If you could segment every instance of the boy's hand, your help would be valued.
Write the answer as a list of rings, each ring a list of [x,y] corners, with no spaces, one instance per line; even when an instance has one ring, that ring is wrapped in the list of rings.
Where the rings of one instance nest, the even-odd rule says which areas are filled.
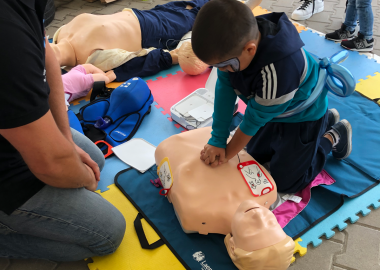
[[[207,144],[206,144],[204,148],[201,152],[200,155],[200,159],[205,162],[206,165],[210,165],[212,167],[216,167],[220,164],[224,163],[225,159],[225,150],[226,149],[217,147]]]

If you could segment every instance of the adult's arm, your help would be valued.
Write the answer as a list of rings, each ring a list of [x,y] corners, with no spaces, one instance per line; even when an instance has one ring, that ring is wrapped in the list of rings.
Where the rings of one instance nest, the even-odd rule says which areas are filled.
[[[72,143],[75,149],[78,153],[80,157],[81,162],[91,167],[95,175],[96,180],[100,181],[100,171],[98,165],[91,159],[87,153],[86,153],[73,142],[67,114],[67,109],[64,96],[64,91],[63,87],[61,71],[58,62],[52,49],[46,37],[45,40],[45,58],[46,78],[50,88],[49,101],[50,110],[56,124],[59,129],[67,140]]]
[[[57,126],[50,109],[45,115],[35,121],[19,127],[7,129],[0,129],[0,134],[14,146],[19,152],[33,174],[43,182],[51,186],[62,188],[74,188],[85,187],[90,190],[95,190],[97,186],[97,182],[92,169],[83,163],[74,147],[74,144],[70,142]]]
[[[50,88],[49,103],[51,113],[59,129],[66,138],[71,142],[73,142],[67,115],[66,105],[64,101],[65,100],[62,79],[61,70],[59,66],[58,62],[52,49],[49,44],[47,38],[45,38],[45,56],[46,78]]]

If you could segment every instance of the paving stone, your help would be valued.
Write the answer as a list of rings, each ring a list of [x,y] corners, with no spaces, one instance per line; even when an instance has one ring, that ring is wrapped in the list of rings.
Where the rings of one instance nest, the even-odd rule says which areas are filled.
[[[74,11],[73,9],[63,8],[64,7],[60,7],[56,9],[55,15],[54,19],[57,20],[61,21],[65,19],[66,16],[70,13]]]
[[[109,3],[111,4],[108,4],[100,10],[94,12],[94,14],[98,14],[103,15],[113,14],[123,10],[126,7],[124,6],[118,5],[113,3]]]
[[[326,29],[330,24],[330,22],[319,22],[311,21],[307,20],[305,23],[306,26],[313,29],[314,30],[324,33],[326,33]]]
[[[379,251],[380,235],[380,231],[368,228],[355,224],[350,224],[346,229],[347,234],[346,245],[346,250],[344,254],[340,254],[336,255],[335,259],[335,263],[341,266],[355,269],[366,270],[380,270],[379,259]]]
[[[59,264],[54,270],[87,270],[89,269],[87,263],[88,265],[89,261],[80,260],[82,261],[70,262],[64,262]]]
[[[54,26],[48,26],[50,27],[46,28],[46,35],[50,37],[48,38],[53,38],[53,37],[55,33],[59,28]]]
[[[77,10],[82,8],[82,6],[89,2],[87,2],[83,0],[76,0],[62,4],[62,7],[71,9],[75,9]]]
[[[331,23],[326,27],[326,31],[327,29],[329,33],[330,32],[332,31],[330,30],[336,30],[340,28],[342,24],[342,18],[333,18],[333,16],[330,20]],[[327,33],[327,32],[323,32],[326,33]]]
[[[270,10],[271,6],[277,2],[275,1],[262,1],[260,5],[261,7],[265,9]]]
[[[153,4],[149,4],[149,3],[137,1],[132,1],[129,7],[130,8],[135,8],[141,10],[147,10],[153,8],[156,4],[157,6],[157,3]]]
[[[330,22],[330,19],[333,14],[333,12],[331,11],[325,11],[315,14],[310,18],[306,21],[319,22]]]
[[[345,18],[345,8],[343,7],[337,7],[333,9],[334,11],[334,15],[333,13],[332,18],[337,18],[341,20],[344,18]]]
[[[102,3],[98,0],[98,1],[93,2],[91,3],[86,1],[86,4],[85,5],[93,6],[97,7],[101,6],[99,7],[104,7],[108,4]]]
[[[293,7],[289,7],[277,6],[277,3],[276,5],[272,5],[270,11],[273,12],[285,12],[290,18],[290,15],[293,11]]]
[[[293,6],[293,4],[294,0],[278,0],[275,5],[277,6],[288,7]]]
[[[334,254],[342,252],[343,245],[329,240],[324,240],[321,246],[315,248],[310,245],[308,247],[307,254],[303,257],[297,257],[295,262],[289,268],[289,270],[330,270],[332,266],[333,258]]]
[[[5,258],[0,258],[0,270],[6,270],[10,263],[9,259]]]
[[[61,21],[56,21],[58,22],[53,24],[52,22],[51,26],[58,27],[60,27],[68,23],[74,18],[76,18],[74,17],[76,16],[66,15],[64,19]]]
[[[371,226],[375,228],[379,228],[380,231],[380,208],[378,209],[371,209],[371,213],[368,215],[364,217],[361,217],[357,223],[358,224],[365,224]],[[380,43],[379,41],[378,43]]]
[[[339,242],[344,243],[346,238],[345,232],[343,231],[339,231],[339,229],[335,228],[332,230],[336,233],[335,234],[331,239]]]
[[[20,259],[16,260],[12,259],[10,264],[6,270],[52,270],[56,268],[57,264],[57,263],[50,261],[38,259]]]
[[[69,3],[73,1],[74,0],[54,0],[54,4],[56,8]]]
[[[84,5],[78,10],[76,10],[68,14],[72,16],[77,16],[84,13],[96,13],[94,12],[99,11],[103,9],[105,7],[97,7]]]

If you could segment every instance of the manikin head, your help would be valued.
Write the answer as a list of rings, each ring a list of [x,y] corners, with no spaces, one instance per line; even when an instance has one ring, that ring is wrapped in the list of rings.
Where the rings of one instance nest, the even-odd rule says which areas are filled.
[[[241,270],[284,270],[288,268],[292,258],[294,250],[294,243],[292,239],[286,235],[278,223],[275,216],[271,211],[251,200],[248,200],[241,203],[234,216],[231,227],[233,233],[227,235],[225,239],[225,243],[228,252],[235,265]]]
[[[184,72],[190,75],[198,75],[205,71],[209,66],[200,60],[194,53],[192,49],[191,42],[184,42],[179,49],[178,56],[179,65]]]
[[[232,72],[241,71],[247,68],[255,56],[260,40],[260,34],[257,22],[251,10],[247,5],[235,0],[214,0],[206,3],[198,13],[192,29],[192,47],[197,57],[209,65],[218,67],[222,71],[227,71]]]

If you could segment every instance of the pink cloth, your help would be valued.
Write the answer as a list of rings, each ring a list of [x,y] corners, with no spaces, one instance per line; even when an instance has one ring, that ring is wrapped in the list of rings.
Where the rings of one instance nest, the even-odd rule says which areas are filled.
[[[324,169],[306,188],[296,193],[295,195],[300,197],[303,199],[298,203],[289,200],[285,202],[275,209],[273,213],[276,217],[279,224],[283,228],[295,217],[306,207],[309,202],[311,198],[311,188],[321,185],[330,185],[336,182],[335,181]]]
[[[94,81],[92,74],[86,74],[86,70],[85,69],[82,65],[78,65],[62,76],[63,85],[64,89],[64,92],[70,95],[68,102],[70,102],[73,100],[87,95],[87,94],[91,89],[93,85]]]

